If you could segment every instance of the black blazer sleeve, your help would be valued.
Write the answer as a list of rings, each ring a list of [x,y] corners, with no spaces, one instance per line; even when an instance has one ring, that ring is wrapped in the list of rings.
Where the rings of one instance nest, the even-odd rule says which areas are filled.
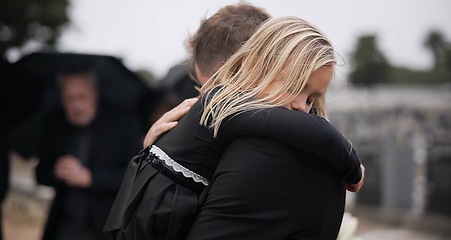
[[[221,126],[219,134],[230,139],[247,136],[266,137],[280,141],[298,149],[317,156],[320,159],[333,167],[340,175],[345,182],[354,184],[359,182],[361,178],[360,161],[350,142],[331,124],[325,119],[317,115],[296,111],[290,110],[280,107],[244,112],[231,117]]]

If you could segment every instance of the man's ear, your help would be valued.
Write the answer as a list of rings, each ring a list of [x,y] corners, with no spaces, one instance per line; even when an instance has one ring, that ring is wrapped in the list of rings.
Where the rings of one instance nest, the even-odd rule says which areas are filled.
[[[200,85],[203,85],[208,81],[209,77],[203,73],[202,73],[198,67],[197,63],[194,64],[195,69],[196,77]]]

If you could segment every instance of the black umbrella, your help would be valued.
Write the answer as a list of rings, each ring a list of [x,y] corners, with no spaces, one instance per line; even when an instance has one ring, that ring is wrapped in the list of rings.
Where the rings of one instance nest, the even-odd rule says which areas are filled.
[[[153,90],[145,84],[143,80],[133,72],[124,66],[120,59],[112,56],[74,53],[42,52],[36,52],[24,57],[10,66],[2,73],[1,86],[2,104],[6,111],[7,115],[7,125],[12,127],[29,122],[44,112],[61,107],[56,81],[56,77],[59,72],[69,67],[73,67],[86,68],[94,72],[98,80],[100,95],[101,99],[111,107],[117,108],[118,110],[137,111],[140,103],[144,97],[152,94]]]
[[[27,106],[31,103],[36,105],[36,98],[50,97],[52,96],[44,96],[41,94],[55,94],[56,83],[55,78],[58,72],[68,67],[75,66],[84,67],[88,68],[94,72],[98,78],[101,97],[110,104],[123,109],[132,109],[136,107],[141,98],[150,88],[133,72],[126,68],[118,58],[112,56],[74,53],[36,52],[24,57],[12,65],[9,70],[7,82],[7,88],[12,91],[18,94],[13,100],[17,106]]]

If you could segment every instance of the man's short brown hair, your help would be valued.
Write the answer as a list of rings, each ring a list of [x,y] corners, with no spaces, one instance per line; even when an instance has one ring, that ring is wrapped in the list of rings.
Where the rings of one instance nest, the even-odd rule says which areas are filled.
[[[261,26],[263,22],[267,20],[271,16],[264,9],[253,6],[249,4],[239,3],[240,4],[229,5],[222,8],[215,14],[209,18],[201,20],[201,25],[196,33],[188,40],[188,49],[191,54],[191,63],[194,67],[194,62],[203,75],[210,76],[232,55],[250,38],[257,28]]]

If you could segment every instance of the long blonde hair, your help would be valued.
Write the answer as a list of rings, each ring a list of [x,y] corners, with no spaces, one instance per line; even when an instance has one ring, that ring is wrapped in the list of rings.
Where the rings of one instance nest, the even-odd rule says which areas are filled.
[[[208,101],[204,101],[204,111],[201,117],[201,124],[213,129],[215,137],[218,133],[221,123],[228,117],[245,111],[283,106],[293,101],[302,91],[312,73],[323,66],[332,66],[336,65],[335,53],[331,43],[316,27],[304,20],[297,17],[291,16],[287,17],[273,18],[266,21],[255,33],[200,89],[201,94],[206,94]],[[313,112],[318,115],[326,118],[325,103],[325,95],[315,101]],[[280,88],[265,96],[265,90],[276,81],[281,81]]]

